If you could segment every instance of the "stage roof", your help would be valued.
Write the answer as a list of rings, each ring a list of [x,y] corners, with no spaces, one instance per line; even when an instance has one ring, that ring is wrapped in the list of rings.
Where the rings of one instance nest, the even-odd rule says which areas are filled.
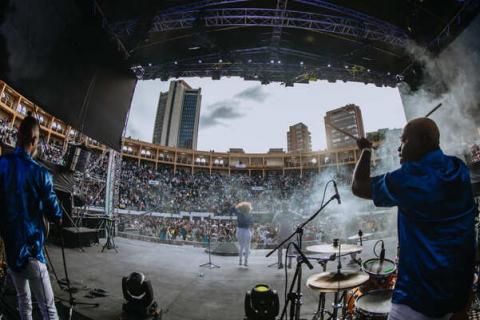
[[[259,1],[237,0],[161,1],[130,1],[104,0],[99,3],[106,17],[105,26],[125,52],[137,77],[145,79],[202,76],[218,79],[224,76],[240,76],[248,80],[257,80],[262,82],[279,81],[289,85],[319,79],[353,81],[393,86],[407,74],[413,60],[407,54],[407,49],[413,41],[437,54],[460,33],[480,11],[480,0],[389,0],[335,1],[313,0],[265,0]]]

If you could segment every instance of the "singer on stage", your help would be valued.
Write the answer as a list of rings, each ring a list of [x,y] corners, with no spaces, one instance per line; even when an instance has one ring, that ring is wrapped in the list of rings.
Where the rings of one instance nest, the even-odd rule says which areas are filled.
[[[445,155],[440,148],[440,135],[438,127],[433,120],[424,117],[410,121],[404,128],[399,149],[401,168],[376,177],[370,177],[371,143],[363,137],[356,142],[362,152],[354,172],[352,188],[353,193],[361,198],[372,199],[375,205],[381,207],[398,206],[398,226],[399,254],[398,277],[392,299],[392,308],[389,316],[389,320],[449,319],[454,314],[465,308],[470,294],[473,281],[475,248],[474,231],[475,211],[468,170],[464,162],[455,157]]]
[[[32,159],[35,155],[39,138],[40,127],[36,119],[29,114],[21,124],[19,129],[17,146],[14,153],[0,157],[0,232],[5,244],[8,271],[16,288],[20,315],[22,320],[32,320],[32,308],[31,293],[32,291],[42,314],[42,319],[54,320],[58,319],[57,311],[54,302],[54,298],[43,250],[45,235],[44,217],[61,225],[62,213],[53,189],[51,177],[47,171]]]
[[[248,258],[250,253],[251,231],[250,229],[253,225],[253,219],[250,213],[252,208],[250,202],[241,202],[235,206],[235,213],[237,216],[237,228],[236,235],[239,242],[239,265],[242,265],[242,258],[244,255],[244,266],[248,266]]]

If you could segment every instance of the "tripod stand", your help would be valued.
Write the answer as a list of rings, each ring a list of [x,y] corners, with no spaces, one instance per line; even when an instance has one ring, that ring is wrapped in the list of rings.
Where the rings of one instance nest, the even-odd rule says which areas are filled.
[[[209,261],[207,263],[203,264],[202,264],[198,267],[206,267],[210,269],[220,268],[220,266],[213,264],[211,260],[211,228],[210,228],[208,236],[208,257]]]
[[[117,254],[118,252],[115,242],[114,237],[115,227],[114,222],[115,224],[114,219],[106,218],[105,221],[106,238],[106,242],[103,247],[101,251],[102,253],[106,249],[111,250],[109,249],[114,249]]]

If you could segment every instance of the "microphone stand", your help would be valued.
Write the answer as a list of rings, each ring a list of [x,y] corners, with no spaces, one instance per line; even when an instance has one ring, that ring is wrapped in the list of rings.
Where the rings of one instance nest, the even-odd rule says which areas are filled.
[[[300,249],[302,249],[302,243],[304,228],[307,224],[316,218],[318,214],[334,200],[339,199],[339,195],[336,193],[324,204],[308,219],[296,228],[296,229],[292,234],[279,244],[265,256],[268,257],[281,248],[286,243],[296,235],[298,239],[298,245],[294,244],[295,248],[299,254],[297,258],[297,263],[295,273],[287,295],[287,299],[282,312],[280,320],[283,320],[289,303],[291,303],[290,314],[290,319],[300,320],[300,310],[302,302],[302,295],[301,291],[302,285],[302,264],[306,263],[311,270],[313,267]],[[292,292],[296,283],[297,285],[296,292]]]

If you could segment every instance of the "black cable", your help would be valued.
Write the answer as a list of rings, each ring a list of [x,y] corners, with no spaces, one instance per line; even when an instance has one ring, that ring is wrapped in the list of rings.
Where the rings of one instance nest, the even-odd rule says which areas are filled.
[[[374,254],[378,259],[379,255],[376,251],[377,251],[377,245],[380,243],[382,243],[382,247],[384,245],[384,241],[382,240],[377,240],[375,244],[374,243],[373,252]]]
[[[293,242],[289,242],[286,248],[285,258],[285,262],[284,266],[285,270],[284,269],[285,275],[285,281],[284,298],[284,305],[286,305],[288,300],[287,298],[288,278],[287,263],[288,253],[290,249],[294,242],[292,241]],[[283,250],[283,248],[279,248],[278,250]]]

